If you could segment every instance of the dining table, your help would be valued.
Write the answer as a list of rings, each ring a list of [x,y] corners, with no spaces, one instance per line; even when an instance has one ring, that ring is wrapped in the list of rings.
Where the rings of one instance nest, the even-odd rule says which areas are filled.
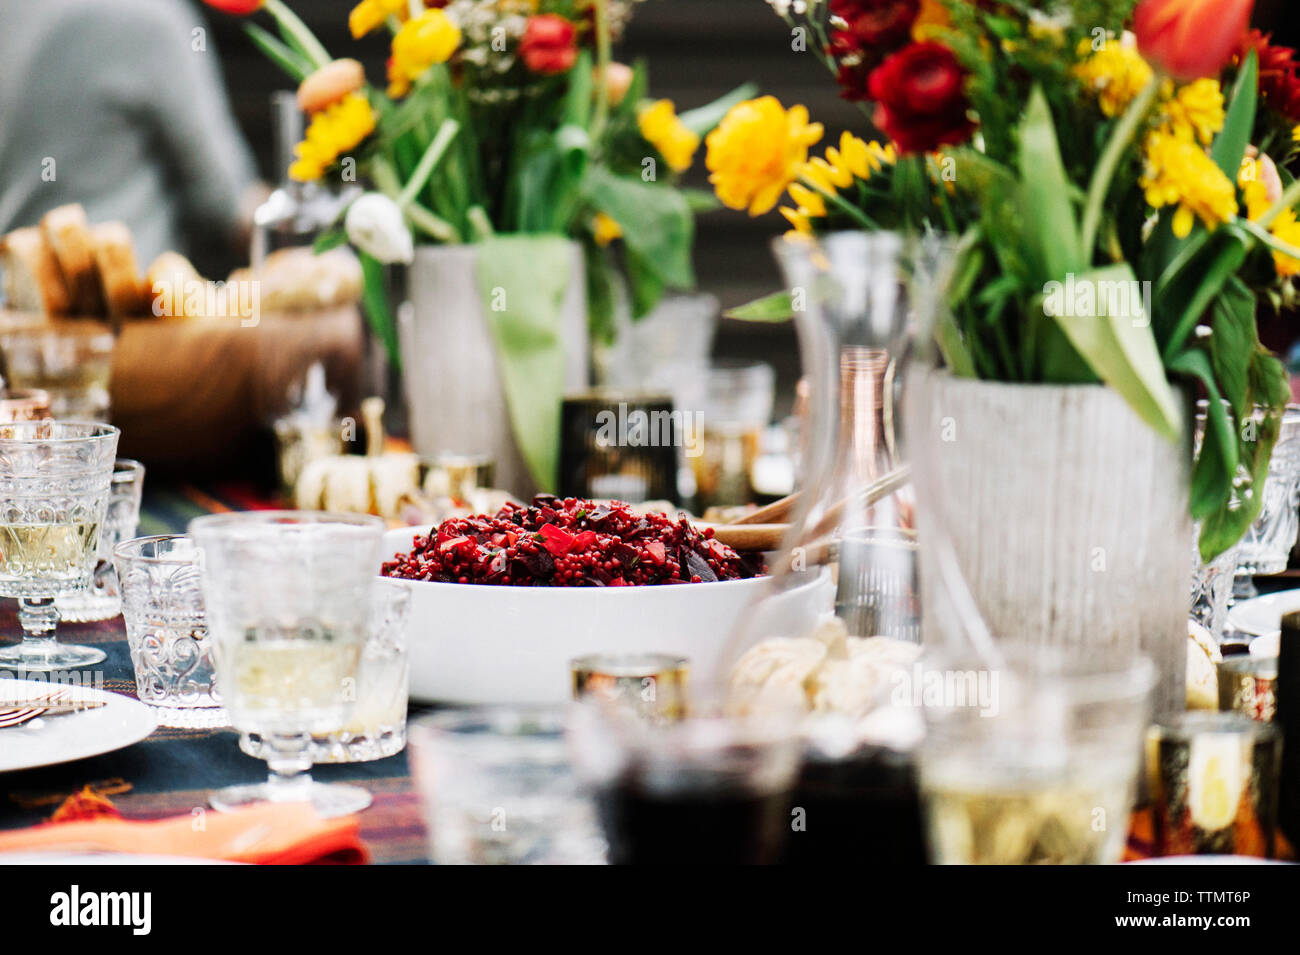
[[[240,751],[237,732],[230,728],[203,729],[159,727],[144,740],[113,752],[50,766],[0,773],[0,831],[44,823],[70,797],[87,790],[109,801],[123,818],[143,821],[188,816],[208,811],[208,792],[230,785],[264,781],[267,764]],[[422,808],[405,752],[364,763],[313,766],[313,777],[323,782],[344,781],[366,787],[373,795],[373,804],[358,815],[361,839],[373,864],[424,864],[430,861]],[[190,520],[203,514],[227,511],[272,509],[283,505],[273,494],[248,483],[233,482],[211,486],[176,484],[146,487],[138,531],[140,535],[184,533]],[[97,623],[60,623],[59,637],[102,649],[108,657],[100,666],[103,689],[135,698],[136,687],[123,620],[120,615]],[[1138,809],[1131,818],[1124,859],[1133,862],[1155,854],[1150,810]],[[2,601],[0,611],[0,643],[17,638],[19,631],[14,601]],[[412,720],[438,707],[412,701],[409,714]]]

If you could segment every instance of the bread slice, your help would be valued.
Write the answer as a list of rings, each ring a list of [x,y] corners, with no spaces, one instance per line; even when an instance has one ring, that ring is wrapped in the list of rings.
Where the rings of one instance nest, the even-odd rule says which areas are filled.
[[[39,311],[49,315],[66,314],[70,307],[70,298],[55,256],[46,243],[38,227],[16,229],[0,239],[0,264],[3,268],[5,294],[8,307],[17,310]]]
[[[140,294],[141,284],[138,264],[129,227],[120,222],[106,222],[92,226],[91,233],[96,267],[108,312],[111,316],[118,317],[140,314],[146,305]]]
[[[69,204],[52,209],[41,219],[41,227],[44,238],[56,257],[71,299],[71,308],[77,314],[90,316],[103,314],[103,297],[95,261],[93,242],[84,209],[80,204]]]
[[[182,317],[200,315],[205,311],[199,300],[206,301],[206,282],[186,257],[174,252],[163,252],[148,267],[142,287],[145,305],[143,312],[161,317]],[[200,285],[204,286],[204,294],[198,296],[194,290]]]

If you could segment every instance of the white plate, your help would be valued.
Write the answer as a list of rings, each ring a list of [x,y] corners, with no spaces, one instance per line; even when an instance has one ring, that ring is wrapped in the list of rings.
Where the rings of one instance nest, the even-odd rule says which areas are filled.
[[[1279,632],[1281,618],[1287,613],[1300,610],[1300,589],[1296,589],[1268,594],[1238,603],[1230,609],[1227,620],[1229,626],[1246,633],[1256,635],[1264,635]]]
[[[1273,657],[1278,655],[1279,647],[1281,618],[1287,613],[1300,610],[1300,589],[1269,594],[1244,601],[1232,607],[1228,614],[1227,623],[1229,627],[1260,638],[1250,644],[1251,655],[1257,657]]]
[[[130,697],[92,688],[67,685],[76,699],[103,701],[108,705],[95,709],[33,720],[20,726],[0,729],[0,772],[42,767],[81,759],[117,750],[146,738],[157,728],[157,721],[149,707]],[[51,684],[46,682],[0,679],[0,705],[9,705],[13,700],[49,691]]]

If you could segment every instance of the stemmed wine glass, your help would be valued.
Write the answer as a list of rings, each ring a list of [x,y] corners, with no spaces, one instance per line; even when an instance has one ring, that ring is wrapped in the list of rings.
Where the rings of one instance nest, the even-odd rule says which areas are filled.
[[[103,423],[43,420],[0,424],[0,596],[17,597],[24,638],[19,644],[0,648],[0,664],[25,671],[51,671],[95,664],[106,658],[99,649],[57,643],[54,636],[59,617],[55,597],[85,591],[90,585],[110,490],[119,430]]]
[[[344,726],[357,699],[360,664],[369,629],[371,587],[379,569],[380,541],[386,525],[379,517],[312,512],[270,511],[203,516],[190,523],[190,535],[202,550],[203,585],[218,682],[234,729],[261,737],[269,772],[266,783],[228,787],[210,794],[213,807],[224,812],[255,802],[309,802],[325,818],[359,811],[371,803],[364,787],[316,783],[311,776],[311,736],[333,734]]]

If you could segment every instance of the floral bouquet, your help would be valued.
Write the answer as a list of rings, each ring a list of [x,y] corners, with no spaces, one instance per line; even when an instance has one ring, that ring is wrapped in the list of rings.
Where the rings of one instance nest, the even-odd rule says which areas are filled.
[[[479,243],[499,276],[528,275],[545,263],[563,263],[565,238],[581,243],[586,262],[588,312],[593,336],[608,340],[623,285],[635,319],[651,310],[666,289],[692,287],[693,212],[716,203],[711,195],[681,188],[676,181],[691,165],[703,137],[734,104],[752,93],[744,88],[707,106],[679,115],[669,100],[648,100],[646,69],[614,62],[611,52],[638,0],[360,0],[348,16],[353,38],[384,30],[392,35],[384,87],[371,86],[359,61],[333,58],[283,0],[207,0],[210,6],[236,15],[268,14],[274,30],[249,20],[244,29],[255,44],[299,83],[298,100],[310,120],[288,174],[303,182],[329,176],[366,181],[374,188],[350,204],[341,223],[318,241],[318,249],[349,240],[358,248],[366,275],[366,314],[395,362],[399,359],[395,325],[384,294],[384,264],[412,261],[415,243]],[[526,321],[501,322],[493,331],[500,351],[517,359],[502,364],[517,437],[540,486],[552,483],[560,394],[541,380],[511,381],[518,367],[563,367],[557,315],[541,315],[535,301]],[[520,395],[533,407],[554,408],[554,416],[535,416],[536,427],[521,427]]]
[[[1077,0],[1071,3],[979,0],[768,0],[802,44],[825,61],[843,92],[887,138],[882,145],[846,133],[820,157],[808,157],[824,133],[800,105],[787,110],[769,96],[736,105],[707,139],[707,162],[718,197],[726,206],[764,214],[787,195],[792,239],[844,228],[933,230],[959,237],[951,306],[936,330],[937,343],[953,375],[1009,382],[1106,383],[1148,423],[1173,439],[1186,425],[1170,379],[1197,382],[1209,398],[1204,443],[1192,476],[1192,516],[1201,522],[1200,549],[1207,560],[1231,546],[1255,519],[1289,387],[1282,366],[1257,340],[1256,308],[1292,302],[1300,266],[1299,186],[1286,170],[1300,135],[1300,83],[1293,51],[1248,28],[1254,0]],[[778,294],[734,313],[752,319],[787,317],[791,300]]]

